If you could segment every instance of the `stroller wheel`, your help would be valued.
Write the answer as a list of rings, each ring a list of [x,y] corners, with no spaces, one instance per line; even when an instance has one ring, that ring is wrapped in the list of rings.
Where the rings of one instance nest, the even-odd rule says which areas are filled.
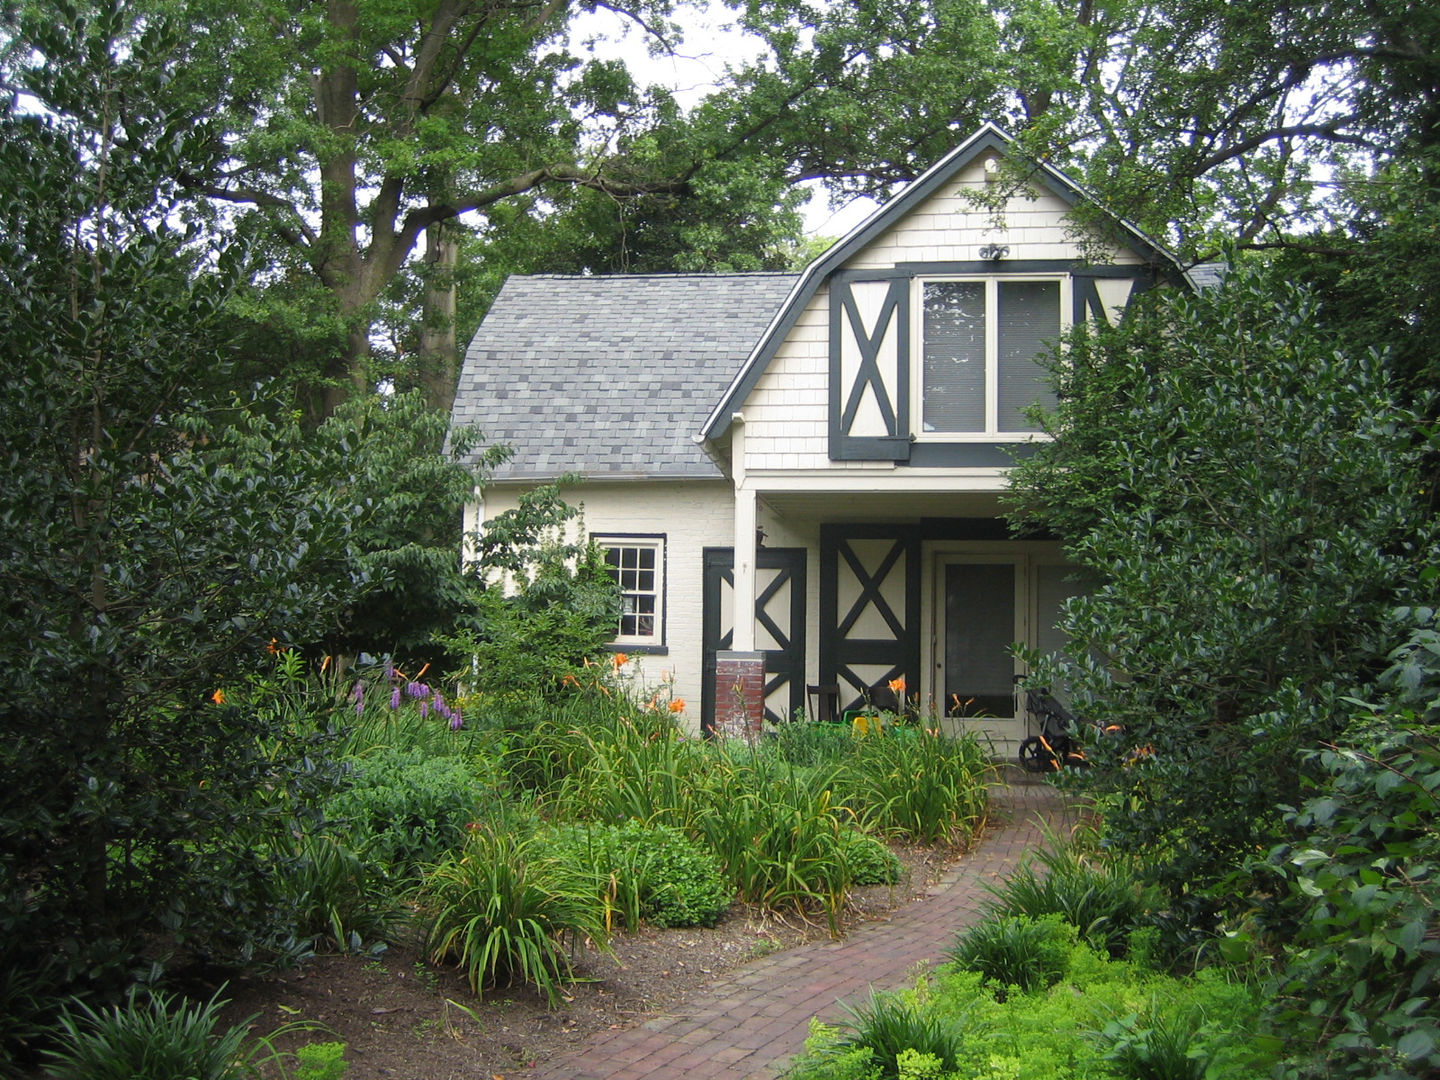
[[[1039,736],[1033,736],[1024,740],[1020,745],[1018,753],[1019,764],[1028,772],[1036,773],[1058,771],[1060,764],[1058,758],[1046,743]]]

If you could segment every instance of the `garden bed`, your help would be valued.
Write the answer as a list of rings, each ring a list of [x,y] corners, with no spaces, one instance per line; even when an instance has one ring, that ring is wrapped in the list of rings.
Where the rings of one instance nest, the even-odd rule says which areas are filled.
[[[460,972],[426,966],[417,948],[393,947],[377,959],[325,955],[284,973],[239,978],[227,988],[229,1022],[258,1014],[253,1030],[263,1035],[286,1023],[311,1020],[324,1028],[286,1037],[282,1046],[334,1040],[346,1043],[347,1080],[393,1078],[512,1077],[577,1047],[588,1036],[614,1026],[628,1026],[685,1002],[724,973],[764,955],[830,937],[825,919],[780,918],[737,902],[712,928],[646,929],[613,938],[614,960],[587,949],[576,967],[583,980],[565,990],[566,999],[553,1011],[538,992],[527,987],[493,991],[477,1002]],[[895,847],[905,869],[901,885],[853,888],[844,914],[847,929],[922,896],[957,853],[941,848]]]

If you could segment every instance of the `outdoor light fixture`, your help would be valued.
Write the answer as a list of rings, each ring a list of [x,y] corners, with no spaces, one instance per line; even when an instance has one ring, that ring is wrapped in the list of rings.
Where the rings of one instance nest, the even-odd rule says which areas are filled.
[[[982,260],[997,261],[1008,257],[1010,252],[1008,245],[988,244],[979,248],[978,254]]]

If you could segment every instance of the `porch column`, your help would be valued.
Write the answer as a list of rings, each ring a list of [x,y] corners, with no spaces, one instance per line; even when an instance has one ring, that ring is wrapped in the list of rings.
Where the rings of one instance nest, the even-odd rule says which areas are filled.
[[[736,652],[754,652],[755,646],[756,551],[757,502],[754,490],[737,486],[735,493],[734,534],[734,621],[732,647]]]
[[[756,492],[746,484],[743,416],[736,413],[732,446],[734,493],[733,583],[733,625],[731,651],[717,653],[716,661],[715,725],[717,732],[730,737],[758,738],[763,724],[765,672],[764,654],[756,650],[755,614],[756,588],[757,504]]]

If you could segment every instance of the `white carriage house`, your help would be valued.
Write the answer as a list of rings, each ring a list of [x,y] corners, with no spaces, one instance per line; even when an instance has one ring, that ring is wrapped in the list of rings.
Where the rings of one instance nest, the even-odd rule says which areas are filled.
[[[511,506],[524,489],[569,472],[586,478],[569,496],[583,503],[585,526],[606,551],[625,597],[615,639],[650,683],[668,676],[702,729],[762,711],[771,720],[844,711],[896,677],[948,726],[980,729],[1006,757],[1029,732],[1013,687],[1015,642],[1056,649],[1056,607],[1077,588],[1057,543],[1013,540],[998,513],[1007,467],[1035,436],[1024,408],[1049,392],[1035,357],[1076,320],[1116,320],[1134,295],[1163,282],[1184,287],[1184,270],[1153,242],[1121,221],[1081,234],[1072,210],[1090,197],[1054,168],[1033,164],[1019,181],[998,165],[1014,148],[1008,135],[988,124],[800,273],[510,278],[468,349],[452,418],[515,450],[467,515],[467,530]]]

